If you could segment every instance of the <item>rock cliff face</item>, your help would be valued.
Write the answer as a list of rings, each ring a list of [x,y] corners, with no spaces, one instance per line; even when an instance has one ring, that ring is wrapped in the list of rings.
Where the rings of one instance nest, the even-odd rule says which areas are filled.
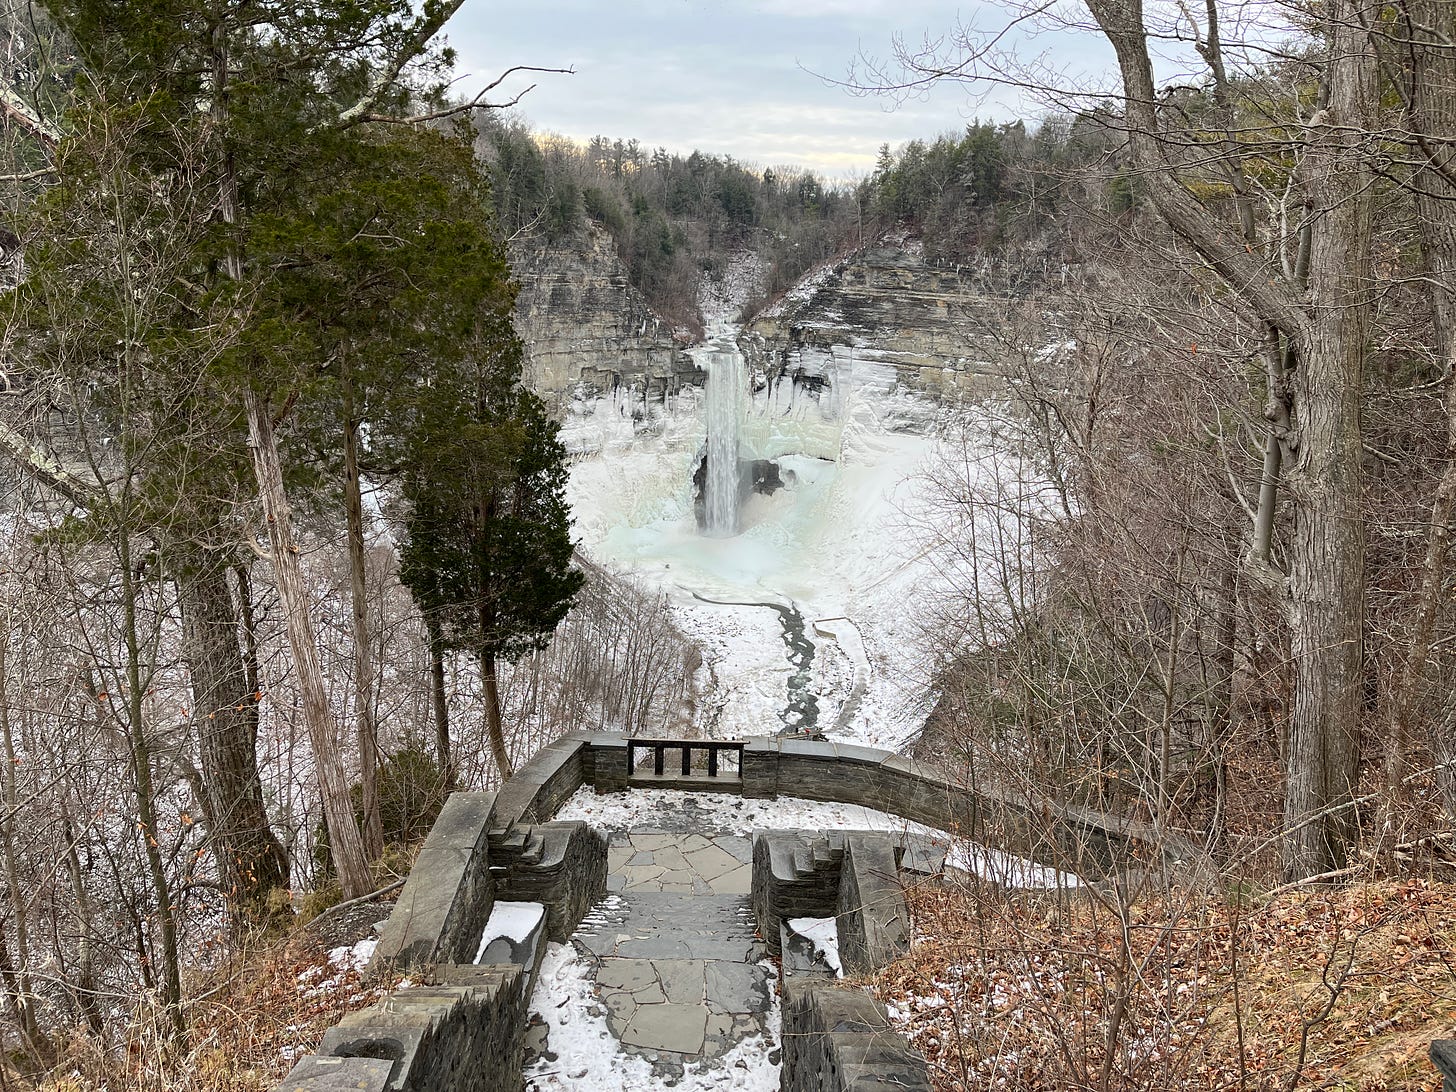
[[[1003,372],[977,351],[975,331],[1011,298],[1019,296],[1032,277],[1062,279],[1071,271],[1016,268],[988,261],[968,267],[928,264],[916,240],[890,240],[813,272],[748,325],[739,339],[751,368],[773,386],[789,383],[814,389],[835,385],[847,365],[858,372],[872,366],[889,386],[907,386],[929,395],[947,397],[987,395],[996,392]]]
[[[625,388],[640,390],[646,398],[660,397],[702,377],[684,349],[687,339],[653,313],[637,290],[631,286],[611,237],[594,227],[587,236],[552,244],[532,239],[512,247],[512,266],[520,288],[516,310],[516,325],[528,348],[527,383],[551,405],[559,405],[576,393],[598,394]]]
[[[869,248],[816,270],[740,331],[738,338],[753,380],[746,428],[765,458],[786,451],[830,453],[837,446],[823,426],[843,420],[857,391],[910,392],[935,399],[992,396],[1001,392],[1003,375],[979,332],[1033,281],[1054,285],[1073,271],[985,261],[968,267],[928,263],[916,239],[888,238]],[[608,393],[646,413],[688,386],[701,386],[706,378],[687,350],[691,336],[655,314],[630,282],[609,235],[595,227],[585,236],[554,244],[532,239],[513,247],[512,261],[520,287],[516,324],[528,347],[527,383],[559,411],[573,402]]]

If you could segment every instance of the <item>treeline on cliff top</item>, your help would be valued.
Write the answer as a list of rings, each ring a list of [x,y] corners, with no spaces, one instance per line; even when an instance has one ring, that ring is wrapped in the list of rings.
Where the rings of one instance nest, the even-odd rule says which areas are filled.
[[[748,304],[750,312],[772,299],[817,264],[898,227],[921,236],[929,260],[963,264],[982,254],[1039,240],[1089,191],[1067,184],[1112,152],[1117,139],[1091,119],[1056,115],[1037,124],[973,122],[961,132],[910,142],[897,150],[882,145],[874,173],[857,181],[828,181],[809,171],[792,167],[757,168],[727,156],[648,149],[637,141],[596,137],[586,144],[534,132],[525,119],[492,115],[478,117],[478,150],[490,167],[498,216],[508,238],[532,235],[559,244],[597,224],[611,234],[633,283],[659,311],[689,326],[696,326],[698,281],[730,252],[749,248],[765,258],[767,272],[760,296]],[[1123,179],[1108,173],[1090,195],[1112,213],[1129,208],[1132,196]]]

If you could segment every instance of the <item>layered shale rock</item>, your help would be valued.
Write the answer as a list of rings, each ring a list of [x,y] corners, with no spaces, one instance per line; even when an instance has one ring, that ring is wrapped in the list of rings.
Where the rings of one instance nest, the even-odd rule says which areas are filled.
[[[751,321],[739,339],[751,367],[773,391],[792,386],[800,393],[817,393],[841,380],[846,370],[879,372],[881,386],[905,386],[933,396],[978,396],[997,393],[1003,373],[978,334],[1013,302],[1024,298],[1032,283],[1060,284],[1076,275],[1073,269],[1040,261],[1033,265],[988,258],[965,266],[928,262],[917,239],[888,238],[814,272]]]
[[[658,400],[687,383],[701,383],[701,376],[684,349],[691,336],[654,314],[630,280],[610,235],[593,225],[585,234],[551,243],[540,237],[518,241],[511,248],[512,269],[520,286],[515,315],[517,329],[528,346],[527,384],[554,406],[576,394],[604,394],[624,389],[639,390],[646,398]]]

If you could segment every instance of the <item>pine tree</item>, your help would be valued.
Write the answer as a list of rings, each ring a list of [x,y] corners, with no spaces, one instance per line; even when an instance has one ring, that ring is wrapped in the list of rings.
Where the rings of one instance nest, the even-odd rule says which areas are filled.
[[[401,577],[450,646],[474,653],[480,663],[489,741],[502,780],[514,772],[504,734],[496,673],[497,663],[545,647],[584,579],[571,565],[570,517],[564,497],[566,476],[565,451],[538,398],[519,386],[522,346],[503,309],[481,324],[480,356],[473,385],[428,392],[413,441],[403,492],[409,507],[406,542],[401,549]]]

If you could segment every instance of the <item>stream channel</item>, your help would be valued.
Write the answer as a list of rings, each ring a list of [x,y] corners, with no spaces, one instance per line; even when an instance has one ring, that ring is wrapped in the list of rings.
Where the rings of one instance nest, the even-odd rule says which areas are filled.
[[[801,733],[812,734],[817,731],[819,714],[818,700],[810,687],[816,645],[806,635],[804,617],[795,606],[768,602],[749,602],[712,599],[695,592],[693,597],[700,601],[716,605],[766,608],[778,612],[788,659],[794,670],[787,683],[787,701],[781,717],[785,725],[780,734]]]

